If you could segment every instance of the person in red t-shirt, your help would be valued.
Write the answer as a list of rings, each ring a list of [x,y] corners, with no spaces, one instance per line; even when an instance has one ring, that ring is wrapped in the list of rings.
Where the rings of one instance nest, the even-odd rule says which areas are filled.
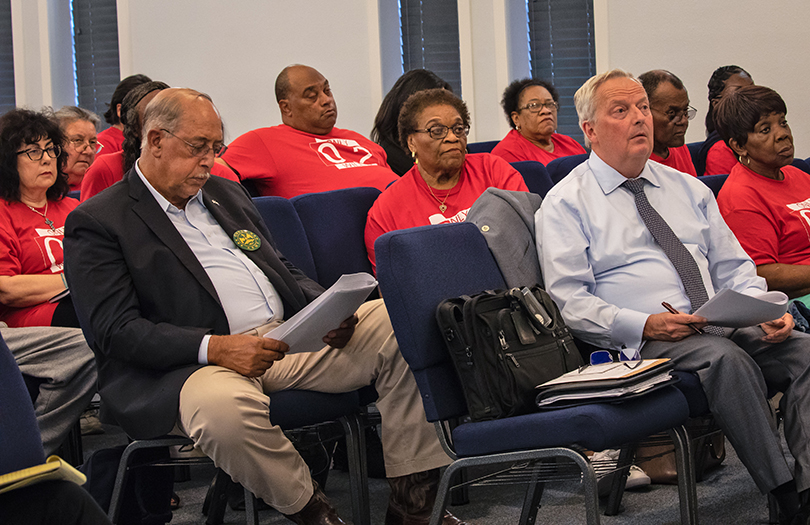
[[[143,121],[143,116],[147,105],[160,91],[170,86],[160,81],[150,81],[134,88],[127,95],[121,105],[122,110],[121,119],[124,124],[124,132],[127,137],[122,150],[110,155],[99,157],[88,171],[82,184],[80,199],[83,202],[122,179],[125,173],[133,167],[141,152],[141,129]],[[229,179],[235,182],[239,182],[238,178],[227,166],[216,164],[211,167],[211,174]]]
[[[766,279],[769,289],[782,291],[792,298],[801,298],[805,303],[810,292],[810,175],[792,166],[794,150],[792,133],[786,119],[787,108],[782,98],[770,88],[752,85],[735,91],[725,96],[715,108],[714,120],[721,137],[740,159],[731,172],[718,196],[718,205],[726,222],[757,266],[757,273]]]
[[[276,80],[275,91],[282,118],[282,125],[250,131],[235,139],[218,162],[227,164],[239,177],[241,181],[252,181],[261,195],[276,195],[288,198],[303,194],[353,187],[369,186],[383,190],[398,177],[388,167],[385,153],[382,147],[353,131],[336,128],[337,108],[328,80],[315,69],[301,65],[293,65],[283,69]]]
[[[389,231],[431,224],[463,222],[472,204],[489,187],[520,191],[528,191],[520,174],[504,160],[491,154],[467,154],[466,149],[469,126],[469,113],[465,104],[451,92],[443,89],[431,89],[415,93],[404,103],[399,119],[399,133],[402,144],[410,151],[416,162],[415,166],[381,194],[370,209],[365,230],[365,242],[372,266],[376,269],[374,242],[381,235]]]
[[[585,149],[571,137],[556,133],[557,125],[557,114],[559,107],[559,95],[554,86],[542,80],[528,78],[512,82],[504,91],[501,104],[506,114],[508,122],[513,129],[491,150],[493,155],[500,156],[508,162],[515,162],[532,160],[547,164],[556,158],[586,153]]]
[[[80,190],[82,181],[86,173],[93,163],[98,149],[97,128],[100,119],[96,114],[76,106],[64,106],[54,114],[65,137],[65,142],[63,146],[67,153],[67,160],[63,168],[68,180],[71,191]]]
[[[707,138],[698,155],[705,155],[705,169],[703,174],[707,175],[722,174],[729,174],[737,163],[737,157],[725,142],[720,137],[716,128],[714,113],[717,105],[723,97],[744,86],[753,85],[753,80],[749,73],[737,65],[729,65],[715,69],[708,83],[708,91],[709,107],[705,121]]]
[[[126,96],[131,90],[140,85],[152,81],[147,75],[138,74],[127,77],[120,81],[113,93],[107,110],[104,114],[104,119],[111,126],[98,134],[99,149],[96,155],[101,156],[114,153],[122,149],[125,138],[123,130],[124,130],[123,116],[125,112],[122,108],[123,101]]]
[[[685,136],[689,123],[696,115],[696,110],[689,105],[689,99],[687,91],[679,78],[667,70],[652,70],[638,76],[647,94],[653,115],[654,133],[654,142],[653,149],[650,159],[693,176],[697,175],[689,150],[685,143]]]
[[[69,189],[67,178],[63,170],[68,154],[63,146],[65,138],[56,119],[45,114],[23,109],[14,109],[0,117],[0,319],[10,327],[31,326],[79,326],[74,309],[69,297],[53,302],[48,301],[66,291],[67,285],[63,273],[63,242],[65,218],[78,204],[77,200],[65,197]]]

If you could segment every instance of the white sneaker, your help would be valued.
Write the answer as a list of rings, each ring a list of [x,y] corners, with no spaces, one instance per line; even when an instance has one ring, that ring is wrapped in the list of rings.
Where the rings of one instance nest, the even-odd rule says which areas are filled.
[[[617,465],[620,452],[618,449],[610,449],[594,453],[590,459],[596,473],[598,493],[601,498],[609,495],[614,475],[618,472],[615,471]],[[625,489],[634,489],[649,485],[651,482],[650,478],[641,468],[636,465],[631,465],[625,484]]]

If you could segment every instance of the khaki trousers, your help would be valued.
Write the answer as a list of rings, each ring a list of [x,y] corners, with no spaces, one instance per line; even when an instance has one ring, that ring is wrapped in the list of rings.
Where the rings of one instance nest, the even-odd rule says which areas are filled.
[[[450,460],[441,447],[432,424],[428,423],[414,378],[401,355],[382,299],[365,303],[358,311],[359,322],[348,345],[341,349],[326,347],[318,352],[291,354],[278,361],[259,378],[247,378],[224,367],[206,366],[191,375],[181,389],[178,427],[207,455],[236,481],[285,515],[301,511],[312,496],[313,487],[307,466],[280,429],[269,420],[269,400],[266,393],[288,389],[298,389],[334,393],[352,391],[375,382],[379,398],[376,404],[382,416],[382,439],[387,477],[396,477],[448,465]]]

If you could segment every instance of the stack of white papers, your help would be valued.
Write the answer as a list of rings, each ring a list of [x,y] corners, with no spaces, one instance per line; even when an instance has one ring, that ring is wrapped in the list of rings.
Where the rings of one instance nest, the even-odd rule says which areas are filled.
[[[338,281],[317,298],[284,323],[263,335],[265,337],[285,342],[290,346],[289,353],[310,352],[324,348],[323,338],[330,331],[338,328],[341,322],[353,315],[377,285],[377,281],[369,273],[343,274]]]
[[[788,298],[786,294],[778,291],[763,292],[744,294],[728,289],[722,289],[693,314],[705,317],[711,325],[738,328],[752,326],[777,319],[784,315],[788,307]]]

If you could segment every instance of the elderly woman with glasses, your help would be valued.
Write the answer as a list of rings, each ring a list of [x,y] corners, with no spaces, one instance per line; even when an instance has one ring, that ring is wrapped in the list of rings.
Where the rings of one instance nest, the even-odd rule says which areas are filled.
[[[420,91],[410,96],[403,106],[398,119],[398,126],[401,145],[411,153],[415,166],[387,188],[378,198],[369,212],[365,233],[365,241],[371,262],[375,267],[374,241],[385,232],[430,224],[463,222],[472,203],[489,187],[520,191],[528,191],[521,175],[504,160],[489,154],[466,154],[466,148],[470,122],[469,112],[464,102],[451,92],[440,88]]]
[[[810,305],[810,179],[810,175],[792,166],[794,149],[792,133],[786,119],[787,107],[780,95],[770,88],[751,85],[725,95],[715,108],[714,121],[719,134],[738,159],[718,196],[718,205],[725,220],[745,250],[757,266],[757,273],[766,279],[769,289],[781,291]]]
[[[68,156],[65,137],[56,119],[49,114],[22,109],[14,109],[0,117],[0,320],[12,327],[23,326],[79,326],[70,297],[58,301],[54,298],[66,292],[67,284],[63,275],[63,247],[64,225],[67,215],[79,204],[77,200],[65,197],[70,188],[64,170]]]
[[[554,86],[547,82],[537,79],[528,78],[512,82],[504,91],[501,103],[510,125],[513,129],[505,136],[491,152],[510,162],[533,160],[546,164],[555,158],[586,153],[585,149],[571,137],[556,133],[559,104],[559,95]]]
[[[58,110],[55,114],[66,140],[64,145],[67,155],[67,159],[64,169],[71,191],[80,190],[82,181],[87,170],[93,163],[99,148],[99,143],[97,137],[97,129],[100,119],[96,114],[75,106],[65,106]]]

